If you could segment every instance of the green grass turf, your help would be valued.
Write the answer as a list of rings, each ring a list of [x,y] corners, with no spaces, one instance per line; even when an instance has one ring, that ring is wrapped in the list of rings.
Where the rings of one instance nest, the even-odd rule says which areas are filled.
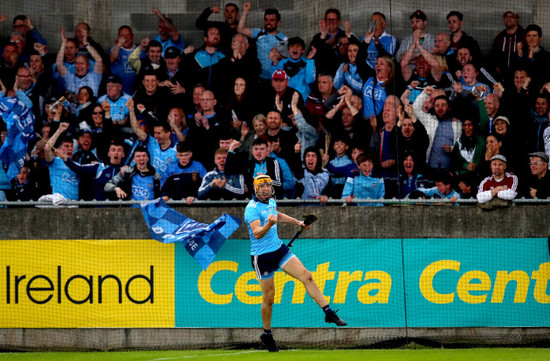
[[[204,350],[182,351],[139,351],[117,352],[80,352],[0,353],[0,360],[8,360],[25,361],[29,360],[62,361],[93,361],[97,360],[122,361],[165,361],[188,360],[235,360],[242,361],[255,360],[314,361],[326,360],[349,361],[367,360],[372,361],[427,361],[431,360],[444,361],[524,361],[550,361],[550,349],[536,348],[474,348],[472,349],[425,349],[357,350],[285,350],[278,353],[270,353],[259,350]]]

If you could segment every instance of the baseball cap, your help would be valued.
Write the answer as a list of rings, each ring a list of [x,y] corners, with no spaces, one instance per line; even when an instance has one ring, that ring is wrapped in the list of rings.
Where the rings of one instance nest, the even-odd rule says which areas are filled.
[[[106,80],[106,83],[116,83],[121,84],[121,79],[118,75],[112,74],[108,76]]]
[[[507,163],[507,161],[506,157],[500,154],[496,154],[498,155],[494,155],[491,159],[491,163],[494,160],[500,160],[506,163]]]
[[[283,70],[277,70],[273,73],[272,78],[272,80],[280,79],[281,80],[287,80],[288,78],[286,72]]]
[[[85,128],[80,129],[78,133],[77,134],[78,138],[79,137],[85,134],[86,133],[93,134],[91,129],[87,127]]]
[[[409,18],[411,19],[414,18],[421,19],[419,20],[426,21],[427,19],[427,17],[425,13],[421,10],[417,9],[416,11],[411,14]]]
[[[513,9],[508,9],[508,11],[507,9],[503,15],[503,17],[510,13],[516,17],[516,18],[519,17],[519,14],[517,10]]]
[[[510,126],[510,122],[508,118],[505,116],[499,116],[493,120],[493,125],[497,120],[501,120],[503,121],[509,126]]]
[[[179,49],[173,46],[171,46],[166,49],[164,53],[164,58],[167,59],[172,59],[176,58],[181,55]]]
[[[540,152],[533,152],[528,154],[529,157],[537,157],[541,158],[544,162],[548,163],[549,161],[549,156],[547,153],[538,151]]]

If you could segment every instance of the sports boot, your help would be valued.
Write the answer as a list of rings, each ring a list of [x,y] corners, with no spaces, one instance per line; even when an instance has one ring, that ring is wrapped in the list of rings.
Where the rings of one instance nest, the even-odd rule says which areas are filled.
[[[260,337],[260,338],[270,353],[271,352],[278,352],[277,346],[272,334],[263,333]]]
[[[337,311],[329,312],[328,311],[325,315],[325,322],[328,323],[333,323],[337,325],[338,326],[345,326],[348,324],[338,316],[336,314]]]

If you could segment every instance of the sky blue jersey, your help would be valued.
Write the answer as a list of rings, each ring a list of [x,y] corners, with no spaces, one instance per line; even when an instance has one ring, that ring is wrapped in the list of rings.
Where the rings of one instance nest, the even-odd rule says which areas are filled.
[[[245,217],[245,222],[248,228],[251,242],[251,255],[259,255],[275,251],[276,250],[281,247],[282,243],[278,235],[277,228],[277,224],[273,225],[264,237],[260,239],[256,239],[250,226],[250,223],[256,220],[260,220],[260,226],[264,226],[267,222],[268,215],[272,214],[277,216],[277,206],[275,200],[270,199],[268,204],[260,202],[255,196],[248,204],[245,210],[244,219]]]

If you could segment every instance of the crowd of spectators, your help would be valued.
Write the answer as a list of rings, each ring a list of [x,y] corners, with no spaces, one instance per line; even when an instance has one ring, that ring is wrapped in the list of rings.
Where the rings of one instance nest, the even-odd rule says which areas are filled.
[[[244,199],[251,196],[253,178],[259,174],[270,174],[277,198],[301,198],[326,203],[328,199],[341,199],[344,204],[357,204],[353,199],[432,198],[455,200],[477,197],[480,204],[499,204],[518,197],[546,199],[550,194],[549,156],[550,152],[550,53],[541,47],[542,30],[536,23],[521,27],[519,14],[511,9],[503,14],[504,29],[495,36],[490,54],[483,54],[477,41],[463,30],[466,18],[458,10],[447,13],[448,29],[435,34],[429,33],[427,16],[421,9],[410,13],[411,34],[400,40],[386,32],[386,14],[373,11],[369,29],[352,29],[350,22],[342,22],[339,9],[328,9],[319,23],[319,31],[309,43],[298,34],[289,37],[280,30],[281,15],[275,8],[265,9],[263,24],[249,24],[250,2],[241,7],[233,3],[204,9],[194,25],[204,32],[204,43],[197,48],[186,46],[176,24],[156,7],[152,11],[158,19],[158,35],[135,40],[131,26],[121,25],[112,47],[107,48],[93,39],[90,24],[78,23],[71,38],[63,28],[59,30],[61,45],[55,52],[26,15],[13,17],[13,32],[0,46],[0,126],[1,136],[0,200],[42,200],[59,206],[68,200],[164,199],[185,200],[189,205],[196,199]],[[212,21],[210,15],[223,11],[224,21]],[[359,205],[384,205],[378,202],[366,202]]]

